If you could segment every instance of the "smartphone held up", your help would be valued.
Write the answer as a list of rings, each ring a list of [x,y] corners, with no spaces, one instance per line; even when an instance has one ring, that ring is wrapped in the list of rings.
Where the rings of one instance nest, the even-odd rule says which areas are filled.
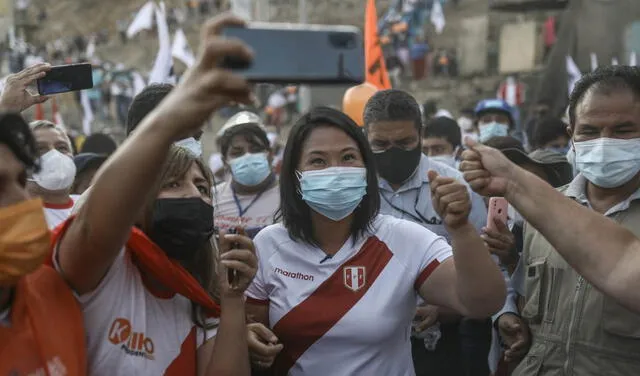
[[[229,56],[221,62],[221,67],[235,71],[247,78],[250,82],[282,84],[292,83],[303,84],[358,84],[363,82],[365,78],[364,65],[364,42],[361,32],[354,26],[307,25],[276,23],[253,23],[246,27],[229,27],[223,30],[223,37],[240,39],[254,51],[254,60],[249,62]]]
[[[487,221],[487,228],[492,229],[490,230],[498,231],[495,221],[498,220],[506,225],[508,218],[508,202],[505,198],[501,197],[491,197],[489,203]]]
[[[93,88],[92,66],[88,63],[78,64],[55,66],[50,69],[43,78],[37,80],[37,87],[39,95],[49,95],[89,89]]]
[[[229,285],[235,287],[239,284],[238,278],[239,278],[236,270],[230,269],[227,272],[227,277]],[[245,236],[246,234],[244,228],[240,226],[228,229],[228,234],[235,234]],[[233,243],[230,250],[241,248],[239,243]]]

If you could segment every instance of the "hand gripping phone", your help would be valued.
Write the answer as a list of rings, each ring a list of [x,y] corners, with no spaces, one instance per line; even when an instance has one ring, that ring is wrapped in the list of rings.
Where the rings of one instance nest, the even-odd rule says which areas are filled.
[[[43,78],[36,80],[37,88],[40,95],[49,95],[81,90],[89,89],[93,88],[92,65],[87,63],[82,64],[77,64],[57,66],[51,68]]]
[[[489,203],[487,221],[487,228],[493,230],[498,231],[495,224],[495,219],[498,219],[507,225],[508,213],[508,202],[505,198],[501,197],[491,197]]]

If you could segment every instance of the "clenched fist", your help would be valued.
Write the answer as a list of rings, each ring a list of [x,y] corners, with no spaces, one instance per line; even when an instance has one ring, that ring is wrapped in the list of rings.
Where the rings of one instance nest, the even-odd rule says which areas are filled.
[[[451,229],[456,229],[468,223],[468,218],[471,208],[470,196],[466,186],[453,178],[443,177],[439,176],[437,172],[432,170],[428,172],[429,183],[431,190],[433,207],[441,218],[447,227]]]

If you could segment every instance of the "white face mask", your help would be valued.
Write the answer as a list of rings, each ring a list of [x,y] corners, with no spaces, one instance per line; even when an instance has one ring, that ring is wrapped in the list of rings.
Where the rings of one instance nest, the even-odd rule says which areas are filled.
[[[178,141],[174,143],[175,146],[183,148],[188,150],[189,151],[195,156],[199,158],[202,154],[202,146],[201,142],[197,140],[193,137],[189,137]]]
[[[76,172],[76,167],[72,158],[53,149],[40,156],[41,171],[33,175],[32,180],[39,186],[49,191],[58,191],[68,189],[73,183]]]
[[[458,123],[461,129],[466,132],[469,132],[473,130],[473,120],[470,119],[465,117],[461,117],[458,119]]]
[[[613,188],[621,186],[628,182],[640,172],[640,138],[630,139],[599,138],[591,140],[578,142],[574,142],[575,154],[575,159],[577,170],[583,174],[587,180],[599,187],[608,188]]]
[[[457,162],[455,158],[451,155],[445,155],[447,154],[443,155],[433,156],[428,157],[430,160],[442,163],[450,167],[455,168],[456,168],[456,164]]]
[[[434,156],[427,157],[431,160],[433,160],[444,164],[455,169],[457,169],[457,164],[458,162],[454,156],[458,154],[460,147],[456,147],[451,155],[446,154]]]

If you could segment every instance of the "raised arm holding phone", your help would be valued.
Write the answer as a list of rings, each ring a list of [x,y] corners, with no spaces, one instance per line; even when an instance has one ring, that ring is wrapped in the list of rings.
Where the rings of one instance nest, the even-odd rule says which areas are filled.
[[[180,83],[142,122],[136,130],[101,168],[86,201],[77,214],[55,235],[58,240],[54,259],[57,269],[78,295],[83,310],[88,341],[89,373],[95,375],[134,374],[195,375],[250,375],[244,312],[244,291],[255,275],[257,263],[252,242],[243,235],[221,234],[218,247],[213,239],[212,175],[204,162],[184,148],[172,147],[173,143],[198,130],[213,111],[232,102],[251,103],[251,90],[245,78],[218,67],[223,57],[232,56],[250,61],[253,54],[241,41],[217,37],[223,27],[244,25],[242,21],[230,16],[221,16],[205,24],[202,29],[199,58]],[[236,271],[232,282],[228,278],[229,270]]]

